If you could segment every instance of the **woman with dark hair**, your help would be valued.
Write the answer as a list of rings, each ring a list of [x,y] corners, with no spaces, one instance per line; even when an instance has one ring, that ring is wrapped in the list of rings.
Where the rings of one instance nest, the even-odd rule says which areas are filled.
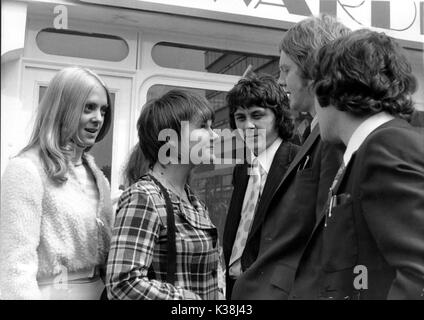
[[[2,179],[1,189],[0,250],[0,293],[2,299],[98,299],[104,286],[100,276],[100,271],[104,265],[109,247],[112,219],[112,209],[109,184],[87,151],[105,136],[110,126],[112,113],[109,92],[101,79],[90,70],[77,67],[69,67],[60,71],[53,77],[39,106],[34,128],[30,141],[20,154],[9,162]]]
[[[193,93],[177,90],[172,90],[161,97],[147,103],[143,108],[137,123],[140,147],[149,165],[149,171],[123,192],[119,200],[107,269],[107,290],[109,299],[218,299],[218,258],[217,229],[211,222],[207,209],[191,190],[187,182],[191,170],[197,163],[209,163],[213,158],[213,141],[217,136],[210,128],[213,117],[213,110],[205,98]]]
[[[124,184],[123,187],[126,188],[137,182],[140,177],[144,174],[148,172],[149,168],[147,161],[138,143],[132,149],[124,168],[123,173]]]
[[[122,170],[122,184],[120,184],[118,193],[112,195],[112,204],[116,210],[116,205],[123,191],[127,188],[133,184],[137,182],[140,177],[148,172],[149,168],[148,163],[140,148],[138,142],[132,149]]]

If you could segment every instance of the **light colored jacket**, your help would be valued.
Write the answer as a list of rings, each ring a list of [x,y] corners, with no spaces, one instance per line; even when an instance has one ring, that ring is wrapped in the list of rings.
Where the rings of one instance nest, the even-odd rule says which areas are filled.
[[[87,205],[87,196],[82,188],[76,188],[76,181],[72,181],[74,175],[68,175],[68,180],[62,184],[57,184],[47,177],[42,165],[40,158],[35,150],[30,150],[15,158],[11,159],[3,175],[1,183],[0,244],[0,299],[41,299],[37,279],[54,276],[64,271],[73,272],[105,264],[109,248],[113,214],[108,181],[96,165],[93,158],[86,154],[84,156],[94,175],[99,192],[100,199],[97,212],[92,212]]]

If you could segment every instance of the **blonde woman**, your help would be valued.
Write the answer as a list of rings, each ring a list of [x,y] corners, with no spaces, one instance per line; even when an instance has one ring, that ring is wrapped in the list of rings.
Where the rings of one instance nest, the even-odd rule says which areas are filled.
[[[112,113],[109,93],[102,80],[90,70],[77,67],[69,67],[58,72],[51,81],[39,106],[32,135],[28,144],[16,157],[10,160],[1,181],[0,248],[0,299],[98,299],[104,287],[100,273],[106,261],[110,238],[112,219],[112,207],[110,199],[110,190],[108,182],[87,151],[105,136],[110,126]]]

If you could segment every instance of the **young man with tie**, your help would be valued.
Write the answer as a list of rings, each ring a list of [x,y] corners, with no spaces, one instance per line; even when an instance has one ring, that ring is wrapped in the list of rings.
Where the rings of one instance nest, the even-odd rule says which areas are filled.
[[[322,139],[334,143],[343,143],[346,147],[342,164],[330,189],[326,208],[321,215],[308,245],[311,250],[321,252],[321,267],[316,298],[331,299],[424,299],[424,129],[412,127],[405,119],[413,112],[412,95],[416,88],[416,81],[412,74],[410,65],[396,42],[385,34],[366,30],[358,30],[323,47],[318,53],[314,77],[314,86],[316,94],[316,108]]]
[[[288,100],[283,88],[278,83],[276,79],[268,75],[251,75],[241,79],[227,94],[227,101],[230,111],[230,124],[232,129],[238,129],[244,137],[247,150],[247,163],[236,165],[233,174],[233,182],[234,188],[225,226],[223,240],[223,249],[226,267],[227,298],[230,299],[234,282],[256,259],[259,248],[262,244],[261,231],[264,220],[268,219],[266,215],[272,196],[296,153],[299,147],[287,141],[292,137],[294,125],[289,111]]]

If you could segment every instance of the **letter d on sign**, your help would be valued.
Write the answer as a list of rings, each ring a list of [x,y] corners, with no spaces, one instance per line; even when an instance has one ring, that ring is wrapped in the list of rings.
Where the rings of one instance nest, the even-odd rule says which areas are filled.
[[[365,265],[356,265],[353,271],[355,274],[359,274],[354,278],[354,282],[353,284],[355,289],[357,290],[364,289],[368,289],[368,271]]]
[[[67,7],[64,5],[58,5],[54,7],[54,15],[59,14],[54,18],[53,25],[55,29],[68,29],[68,14]]]

